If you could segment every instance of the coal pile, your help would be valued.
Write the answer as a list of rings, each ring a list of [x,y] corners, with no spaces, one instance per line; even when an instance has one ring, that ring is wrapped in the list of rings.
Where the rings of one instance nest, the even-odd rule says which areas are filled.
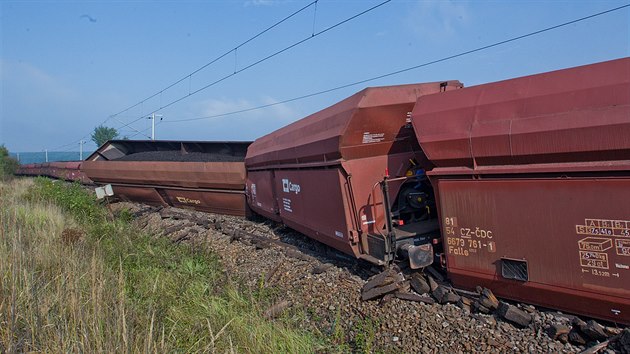
[[[127,155],[115,160],[118,161],[154,161],[177,162],[244,162],[244,156],[235,156],[223,153],[195,152],[187,152],[183,153],[180,151],[148,151],[144,152],[140,152]]]

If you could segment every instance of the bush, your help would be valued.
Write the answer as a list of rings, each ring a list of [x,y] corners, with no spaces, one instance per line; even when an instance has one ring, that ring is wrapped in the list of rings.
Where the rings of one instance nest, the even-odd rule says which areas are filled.
[[[82,222],[92,223],[105,220],[106,212],[96,199],[94,195],[86,192],[81,185],[77,182],[70,184],[63,183],[43,177],[36,177],[35,184],[27,193],[26,198],[31,201],[50,201],[69,212],[77,219]]]
[[[4,145],[0,145],[0,179],[5,179],[14,175],[17,170],[19,163],[16,159],[10,157],[8,149]]]

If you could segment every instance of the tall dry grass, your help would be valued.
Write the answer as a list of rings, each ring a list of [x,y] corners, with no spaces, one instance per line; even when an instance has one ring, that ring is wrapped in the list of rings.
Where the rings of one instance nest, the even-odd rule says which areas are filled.
[[[295,320],[289,317],[272,322],[261,318],[262,309],[271,301],[263,292],[254,294],[241,290],[236,283],[225,279],[216,258],[206,250],[174,245],[165,240],[143,234],[124,219],[107,221],[103,208],[77,186],[70,187],[44,180],[17,179],[0,184],[0,352],[191,352],[311,352],[322,348],[322,340],[295,328]]]

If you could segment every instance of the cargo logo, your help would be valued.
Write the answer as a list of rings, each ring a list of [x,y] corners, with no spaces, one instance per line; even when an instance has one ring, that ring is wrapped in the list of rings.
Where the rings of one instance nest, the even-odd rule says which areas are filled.
[[[184,197],[177,196],[176,199],[177,199],[179,203],[186,204],[193,204],[197,205],[201,204],[201,201],[199,200],[191,199]]]
[[[301,190],[300,185],[291,183],[289,179],[282,179],[283,192],[289,193],[294,192],[292,193],[298,194],[300,191]]]

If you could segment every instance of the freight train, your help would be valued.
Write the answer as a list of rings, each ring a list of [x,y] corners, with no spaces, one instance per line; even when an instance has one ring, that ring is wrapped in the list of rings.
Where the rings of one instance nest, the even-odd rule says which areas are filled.
[[[367,88],[338,103],[251,142],[109,141],[82,163],[81,170],[97,184],[111,184],[119,198],[234,215],[260,214],[359,259],[383,266],[401,260],[418,270],[432,264],[443,269],[455,287],[473,289],[480,284],[502,297],[630,325],[630,57],[611,61],[464,88],[458,81]]]
[[[19,166],[16,172],[16,175],[32,176],[42,176],[57,179],[82,183],[83,184],[92,184],[92,182],[81,169],[81,161],[68,161],[66,162],[51,162],[24,164]]]

